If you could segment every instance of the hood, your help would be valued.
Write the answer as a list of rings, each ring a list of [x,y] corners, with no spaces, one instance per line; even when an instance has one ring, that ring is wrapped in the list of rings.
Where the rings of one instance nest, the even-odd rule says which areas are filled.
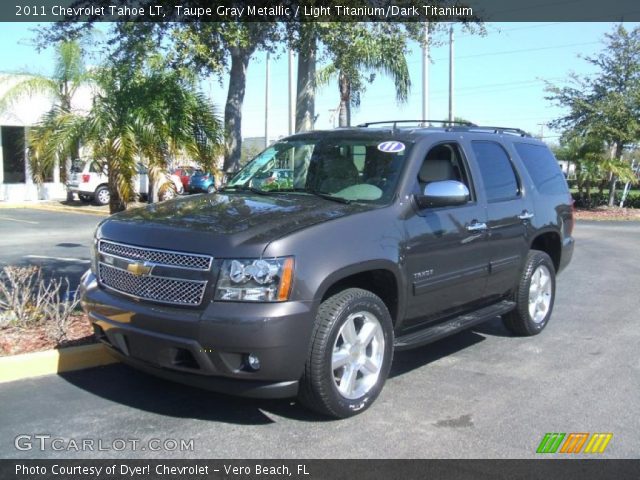
[[[111,216],[100,224],[97,233],[98,237],[129,244],[197,253],[206,253],[215,256],[259,256],[268,243],[292,232],[316,224],[373,208],[362,204],[341,204],[306,194],[282,194],[260,195],[247,192],[197,195],[133,209]]]

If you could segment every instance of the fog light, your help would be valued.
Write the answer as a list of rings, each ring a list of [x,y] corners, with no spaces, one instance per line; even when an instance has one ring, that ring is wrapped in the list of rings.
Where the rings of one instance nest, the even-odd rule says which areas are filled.
[[[259,370],[261,366],[260,361],[260,359],[254,354],[249,354],[247,357],[247,365],[251,370],[255,371]]]

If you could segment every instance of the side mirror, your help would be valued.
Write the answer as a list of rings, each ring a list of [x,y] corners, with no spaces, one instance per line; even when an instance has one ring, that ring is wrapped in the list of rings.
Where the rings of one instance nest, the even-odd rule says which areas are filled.
[[[463,205],[469,201],[470,195],[468,188],[462,182],[451,180],[432,182],[427,184],[422,195],[416,195],[415,200],[417,205],[420,209]]]

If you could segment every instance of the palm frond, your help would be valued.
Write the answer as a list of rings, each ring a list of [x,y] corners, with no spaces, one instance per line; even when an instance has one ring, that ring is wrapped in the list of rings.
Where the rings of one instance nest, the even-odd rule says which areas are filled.
[[[0,84],[11,85],[0,99],[0,112],[5,111],[13,106],[21,100],[39,95],[44,95],[56,101],[59,95],[58,86],[54,80],[41,76],[28,76],[16,82],[14,77],[4,77]]]

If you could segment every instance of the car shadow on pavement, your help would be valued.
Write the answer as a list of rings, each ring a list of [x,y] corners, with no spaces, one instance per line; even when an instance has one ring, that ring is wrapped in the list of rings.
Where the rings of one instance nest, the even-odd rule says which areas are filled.
[[[313,413],[302,406],[294,399],[251,399],[229,396],[168,381],[138,371],[123,364],[114,364],[107,366],[59,374],[69,383],[91,394],[121,405],[160,415],[182,418],[187,418],[244,425],[265,425],[278,422],[277,416],[304,422],[318,422],[335,420]],[[402,375],[477,344],[485,339],[485,335],[506,335],[498,317],[479,328],[462,332],[421,348],[396,353],[390,374],[390,378]]]
[[[301,406],[293,399],[252,399],[229,396],[180,384],[145,374],[123,364],[115,364],[107,366],[59,374],[61,378],[79,388],[104,399],[139,410],[160,415],[246,425],[261,425],[275,423],[277,420],[271,418],[268,413],[296,420],[314,422],[330,420],[307,410]]]
[[[12,265],[22,267],[31,266],[35,266],[39,267],[44,281],[48,281],[52,279],[68,279],[69,283],[69,289],[74,292],[78,287],[82,275],[90,267],[90,261],[85,248],[77,249],[82,251],[67,260],[52,258],[29,257],[21,259],[17,262],[12,263]]]
[[[496,337],[511,337],[515,336],[504,326],[501,317],[496,317],[495,319],[488,321],[477,326],[473,328],[473,331],[481,334]]]
[[[496,318],[468,330],[463,331],[430,344],[410,350],[396,352],[390,373],[389,378],[399,376],[461,351],[485,340],[487,336],[496,336],[503,337],[511,335],[502,324],[500,317]]]

